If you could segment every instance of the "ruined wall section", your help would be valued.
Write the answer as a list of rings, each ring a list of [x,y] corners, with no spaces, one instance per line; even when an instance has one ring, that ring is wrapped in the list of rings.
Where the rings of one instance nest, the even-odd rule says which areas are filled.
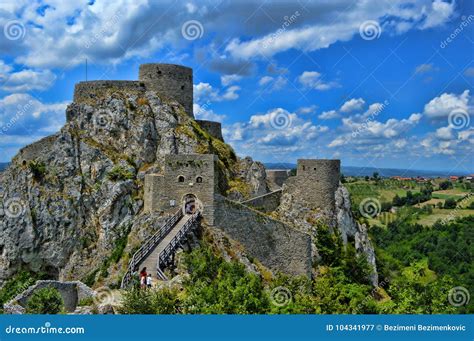
[[[212,121],[202,120],[196,120],[196,121],[201,128],[207,132],[213,137],[219,139],[219,140],[224,141],[222,133],[222,130],[221,123]]]
[[[311,239],[308,234],[298,231],[290,227],[279,221],[273,219],[262,213],[236,202],[229,200],[224,197],[219,195],[216,200],[215,223],[216,227],[220,229],[244,246],[246,253],[259,260],[263,265],[276,272],[280,272],[292,275],[302,275],[310,277],[312,268],[311,245]]]
[[[241,202],[241,204],[252,207],[260,211],[267,212],[271,212],[276,210],[280,204],[281,200],[282,190],[280,189],[275,191]]]

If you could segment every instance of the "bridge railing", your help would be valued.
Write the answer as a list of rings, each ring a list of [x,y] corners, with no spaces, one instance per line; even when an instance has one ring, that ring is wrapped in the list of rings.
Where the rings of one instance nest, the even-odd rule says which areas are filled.
[[[129,284],[132,278],[133,274],[137,269],[137,267],[143,259],[147,257],[149,253],[153,250],[183,216],[183,212],[180,208],[172,217],[165,222],[165,223],[158,231],[145,241],[145,242],[133,255],[129,262],[127,270],[122,280],[121,288],[126,288]]]
[[[158,258],[157,267],[157,271],[159,275],[163,280],[167,279],[162,270],[164,266],[166,266],[170,261],[176,249],[180,246],[182,241],[186,238],[187,233],[192,229],[196,227],[200,216],[200,212],[198,211],[192,215],[176,235],[169,243],[160,254]]]

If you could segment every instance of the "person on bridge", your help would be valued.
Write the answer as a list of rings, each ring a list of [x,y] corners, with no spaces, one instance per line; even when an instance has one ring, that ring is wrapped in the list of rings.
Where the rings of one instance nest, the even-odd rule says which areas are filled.
[[[153,282],[152,275],[150,274],[149,273],[146,279],[146,284],[147,288],[152,288]]]
[[[145,266],[140,272],[139,277],[140,275],[140,287],[143,289],[145,289],[147,285],[147,269]]]

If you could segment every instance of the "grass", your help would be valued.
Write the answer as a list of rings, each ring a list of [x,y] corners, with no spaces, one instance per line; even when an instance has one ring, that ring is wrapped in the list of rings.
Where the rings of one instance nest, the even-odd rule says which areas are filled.
[[[421,215],[417,223],[425,226],[429,226],[433,225],[436,221],[445,219],[451,216],[455,218],[461,217],[465,217],[470,215],[474,215],[474,210],[470,209],[440,209],[434,208],[432,214],[428,215]]]

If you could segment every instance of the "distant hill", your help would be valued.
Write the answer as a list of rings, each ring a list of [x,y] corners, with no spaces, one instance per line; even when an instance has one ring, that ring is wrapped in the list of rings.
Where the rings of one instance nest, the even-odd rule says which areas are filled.
[[[374,172],[378,172],[379,176],[386,177],[398,176],[409,177],[417,177],[417,176],[433,178],[438,177],[447,177],[453,175],[461,176],[470,174],[469,172],[461,171],[457,172],[441,171],[406,169],[378,168],[368,167],[342,166],[342,173],[346,176],[372,176]],[[265,167],[268,169],[291,169],[296,168],[296,164],[288,163],[265,163]]]
[[[0,171],[2,171],[6,168],[8,167],[9,163],[0,163]]]

